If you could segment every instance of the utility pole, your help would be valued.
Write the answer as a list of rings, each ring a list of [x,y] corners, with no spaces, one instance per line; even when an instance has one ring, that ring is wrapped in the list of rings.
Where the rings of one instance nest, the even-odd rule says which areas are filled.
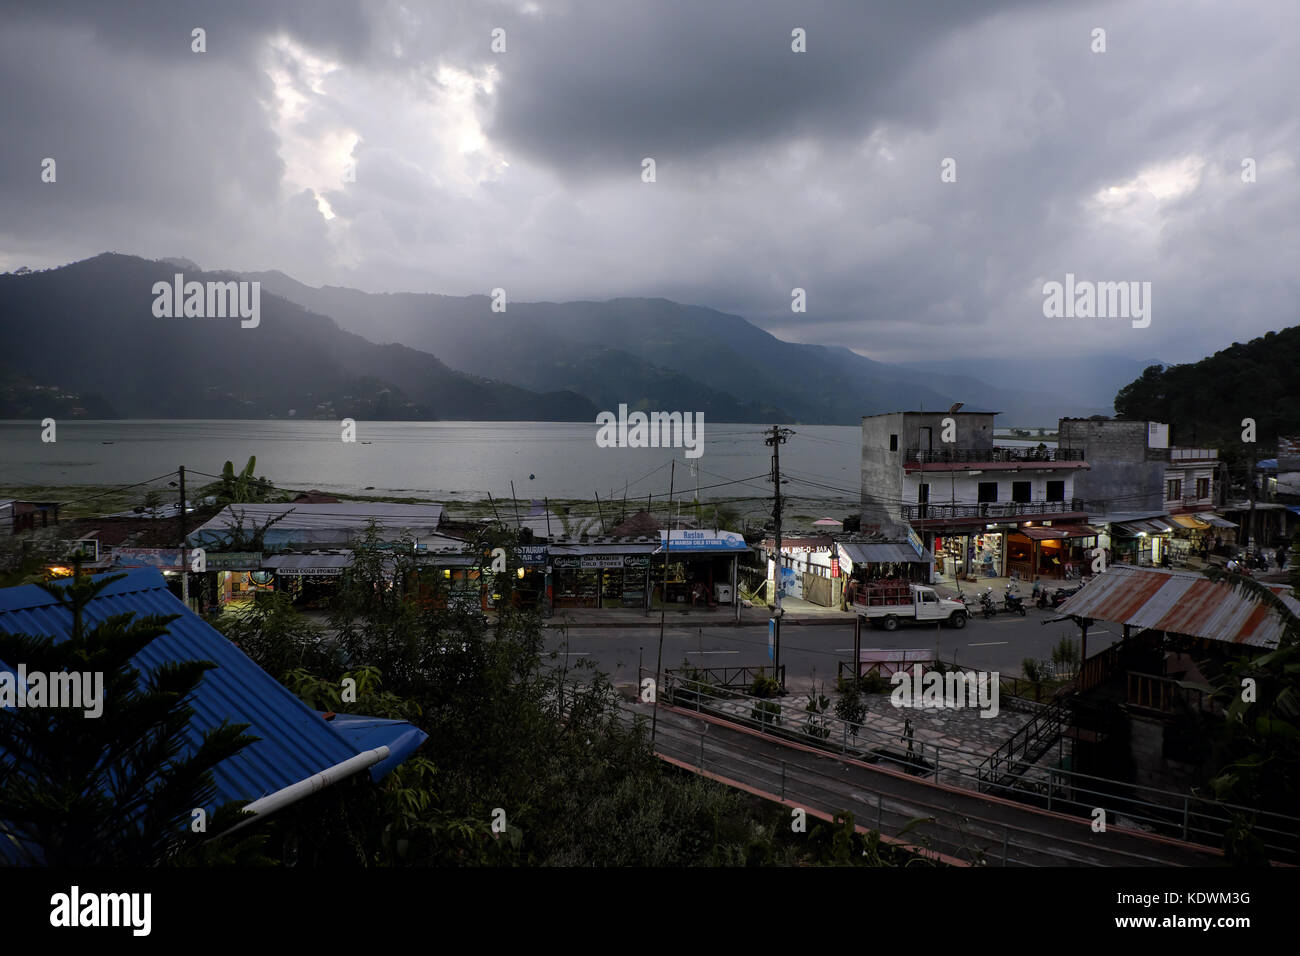
[[[1256,466],[1254,453],[1248,446],[1246,459],[1247,469],[1247,479],[1249,499],[1249,512],[1247,526],[1247,535],[1246,550],[1248,554],[1247,562],[1249,562],[1249,552],[1254,548],[1255,534],[1255,512],[1256,498],[1255,475]]]
[[[179,518],[181,562],[182,600],[188,609],[189,605],[189,590],[188,586],[189,572],[189,564],[186,543],[186,502],[185,479],[185,468],[182,464],[178,469],[180,506],[179,511]]]
[[[513,480],[511,480],[510,483],[512,495],[512,503],[514,508],[517,526],[517,530],[521,527],[518,509],[518,505]]]
[[[773,514],[775,525],[775,576],[773,626],[773,663],[774,677],[780,673],[780,641],[782,609],[781,604],[783,562],[781,544],[782,501],[780,487],[779,448],[794,432],[790,429],[773,425],[769,436],[765,439],[765,443],[773,448],[773,461],[772,478],[774,485],[774,501]]]
[[[656,738],[657,726],[658,698],[660,691],[662,675],[662,657],[667,599],[667,591],[669,560],[671,541],[671,526],[665,538],[664,569],[657,665],[656,669],[654,710],[652,712],[652,749]],[[675,477],[675,458],[670,473],[670,492],[669,496],[670,506],[669,516],[671,520],[671,506]]]

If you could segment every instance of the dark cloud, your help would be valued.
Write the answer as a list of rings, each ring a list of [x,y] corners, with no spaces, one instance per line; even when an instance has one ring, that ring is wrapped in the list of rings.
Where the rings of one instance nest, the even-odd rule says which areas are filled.
[[[1294,98],[1300,13],[1288,0],[1250,0],[1222,8],[1159,0],[1147,3],[779,2],[775,0],[449,3],[279,2],[86,3],[10,3],[0,45],[0,268],[52,265],[105,250],[188,257],[210,268],[281,269],[307,281],[466,295],[505,285],[516,300],[660,295],[737,312],[792,340],[834,342],[886,360],[1024,351],[1035,356],[1123,352],[1185,361],[1295,320],[1292,253],[1300,237]],[[1155,300],[1152,326],[1044,319],[1040,286],[1069,272],[1097,280],[1152,281]],[[40,160],[58,159],[58,184],[40,183]],[[790,290],[806,288],[809,312],[790,312]],[[207,29],[207,54],[190,52],[192,27]],[[939,182],[942,158],[957,159],[957,183]],[[656,158],[658,182],[640,182],[641,159]],[[792,28],[806,29],[808,53],[790,52]],[[1107,30],[1107,53],[1089,50],[1094,27]],[[1258,162],[1258,182],[1241,182],[1242,158]],[[492,28],[506,29],[507,52],[490,51]]]

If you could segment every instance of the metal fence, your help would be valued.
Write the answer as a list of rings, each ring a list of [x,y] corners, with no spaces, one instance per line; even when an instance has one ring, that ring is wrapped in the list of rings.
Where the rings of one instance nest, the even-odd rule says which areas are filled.
[[[1004,753],[991,768],[985,765],[995,756],[960,747],[941,747],[868,726],[869,714],[861,725],[844,721],[830,713],[814,714],[801,709],[798,704],[748,696],[694,681],[687,687],[670,675],[662,699],[779,738],[806,744],[866,762],[892,766],[913,775],[947,782],[978,792],[991,793],[1036,807],[1089,818],[1097,808],[1105,810],[1110,824],[1127,826],[1217,849],[1228,831],[1246,824],[1272,859],[1300,865],[1300,818],[1216,800],[1194,794],[1179,793],[1027,762],[1024,753],[1038,748],[1056,716],[1045,714],[1035,732],[1019,731],[994,753]]]

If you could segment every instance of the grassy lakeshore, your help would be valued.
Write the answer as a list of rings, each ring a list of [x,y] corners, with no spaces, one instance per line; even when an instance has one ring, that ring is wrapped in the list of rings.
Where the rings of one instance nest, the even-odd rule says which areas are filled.
[[[126,489],[110,485],[0,485],[0,498],[60,502],[60,521],[99,517],[144,507],[149,491],[158,491],[158,503],[163,506],[176,503],[178,491],[165,482]],[[675,497],[671,509],[672,518],[691,519],[699,526],[740,531],[764,526],[771,521],[771,499],[766,497],[728,498],[715,502],[706,498],[697,506],[688,498]],[[480,521],[496,516],[507,526],[528,519],[533,499],[488,498],[451,500],[438,498],[358,493],[337,494],[346,501],[444,505],[451,520]],[[646,500],[629,498],[627,502],[576,498],[548,500],[555,535],[601,534],[601,525],[610,530],[624,515],[628,517],[646,508]],[[787,532],[814,531],[812,522],[825,516],[842,520],[859,511],[858,503],[844,498],[808,498],[785,495],[784,525]],[[656,518],[669,516],[669,502],[657,497],[650,503]],[[188,497],[194,502],[204,485],[193,485],[187,488]],[[205,517],[216,509],[204,508],[190,521]],[[298,493],[298,489],[281,489],[287,499]]]

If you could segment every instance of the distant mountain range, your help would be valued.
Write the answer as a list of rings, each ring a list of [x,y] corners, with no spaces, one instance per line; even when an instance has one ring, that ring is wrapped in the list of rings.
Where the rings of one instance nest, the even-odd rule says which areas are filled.
[[[597,411],[631,408],[703,412],[708,421],[855,425],[863,415],[903,409],[945,409],[960,400],[970,410],[1001,410],[1006,424],[1049,424],[1061,415],[1107,414],[1116,389],[1139,375],[1147,363],[1110,359],[1046,364],[949,360],[908,365],[878,363],[845,348],[783,342],[739,316],[662,299],[624,298],[601,302],[508,302],[506,312],[493,312],[488,296],[453,297],[431,294],[375,294],[339,287],[311,288],[280,272],[245,273],[203,272],[186,260],[154,260],[109,253],[44,272],[0,276],[0,324],[11,372],[0,367],[0,387],[9,379],[14,416],[32,414],[33,386],[56,386],[73,406],[126,417],[189,418],[353,418],[377,420],[511,420],[594,421]],[[239,318],[154,317],[152,287],[181,271],[186,281],[261,281],[260,322],[256,328],[241,328]],[[1027,383],[1027,389],[998,388],[984,377]]]
[[[240,318],[158,318],[153,315],[154,282],[171,282],[179,266],[125,255],[106,254],[45,272],[0,276],[0,332],[8,362],[29,381],[75,393],[87,393],[127,418],[230,418],[311,417],[405,420],[459,419],[593,421],[597,410],[584,396],[563,392],[546,394],[454,371],[430,354],[400,345],[377,345],[338,327],[333,320],[262,290],[259,326],[241,329]],[[220,281],[237,276],[184,269],[185,281]]]
[[[276,294],[336,320],[344,328],[377,341],[397,342],[434,353],[453,367],[536,389],[563,389],[583,394],[604,410],[622,403],[647,409],[704,411],[707,420],[796,422],[857,425],[862,415],[902,409],[946,409],[958,400],[975,409],[1004,411],[1007,422],[1047,424],[1061,415],[1108,414],[1114,391],[1102,402],[1077,401],[1045,379],[1043,392],[992,387],[976,377],[980,362],[955,363],[949,370],[920,370],[877,362],[843,348],[785,342],[736,315],[661,299],[623,298],[602,302],[508,302],[505,312],[493,313],[489,296],[456,297],[431,294],[373,294],[340,287],[309,287],[280,272],[245,273]],[[1142,372],[1141,364],[1120,385]]]

